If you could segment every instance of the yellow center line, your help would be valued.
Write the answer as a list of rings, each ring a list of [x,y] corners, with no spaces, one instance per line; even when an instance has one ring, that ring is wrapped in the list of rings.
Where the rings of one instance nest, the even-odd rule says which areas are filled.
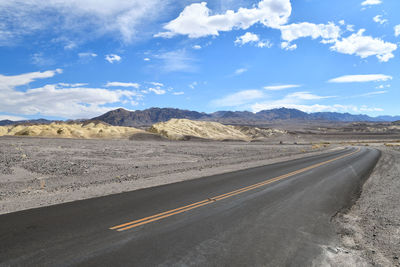
[[[187,205],[174,209],[160,213],[147,217],[115,226],[108,228],[112,230],[123,231],[149,223],[169,217],[178,214],[200,207],[210,204],[214,202],[228,198],[260,187],[282,180],[318,167],[343,158],[348,157],[360,151],[360,147],[357,150],[351,153],[340,156],[333,159],[329,160],[309,166],[271,179],[238,189],[224,194],[220,195]]]

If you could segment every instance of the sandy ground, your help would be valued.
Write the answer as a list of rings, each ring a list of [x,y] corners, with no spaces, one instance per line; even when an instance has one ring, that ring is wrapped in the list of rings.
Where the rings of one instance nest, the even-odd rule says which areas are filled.
[[[0,214],[21,210],[116,193],[165,184],[263,165],[319,153],[328,149],[322,146],[302,145],[279,145],[278,141],[273,145],[260,142],[252,143],[245,142],[143,141],[121,140],[93,140],[10,137],[0,137]]]
[[[374,146],[382,151],[382,156],[370,177],[364,184],[360,197],[350,209],[337,214],[333,219],[340,239],[338,247],[326,247],[322,260],[315,265],[332,266],[400,266],[400,157],[400,147],[387,147],[383,145],[376,145]]]

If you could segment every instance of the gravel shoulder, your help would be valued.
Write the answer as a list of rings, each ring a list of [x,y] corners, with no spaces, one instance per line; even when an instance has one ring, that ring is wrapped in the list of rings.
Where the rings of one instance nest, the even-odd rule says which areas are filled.
[[[335,248],[334,246],[326,247],[325,252],[317,265],[332,266],[400,266],[400,157],[400,147],[387,147],[383,145],[374,146],[382,151],[382,155],[373,172],[366,182],[364,183],[360,197],[350,209],[337,214],[333,218],[339,238],[339,243]]]
[[[334,148],[330,147],[307,145],[289,145],[269,144],[261,142],[252,143],[246,142],[211,142],[189,141],[181,142],[165,141],[97,140],[8,137],[0,137],[0,214],[112,194],[181,181],[248,168],[259,166],[321,153]]]

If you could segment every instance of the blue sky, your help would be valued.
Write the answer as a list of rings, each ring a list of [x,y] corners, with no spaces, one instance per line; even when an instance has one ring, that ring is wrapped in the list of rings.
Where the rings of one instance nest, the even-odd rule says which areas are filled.
[[[400,115],[399,103],[400,95],[400,16],[400,0],[337,0],[333,1],[307,0],[222,0],[206,1],[174,0],[112,0],[106,1],[84,0],[0,0],[0,119],[48,118],[53,119],[91,118],[118,107],[134,110],[152,107],[171,107],[208,112],[220,110],[247,110],[255,112],[262,110],[281,107],[296,108],[307,112],[332,111],[372,115]]]

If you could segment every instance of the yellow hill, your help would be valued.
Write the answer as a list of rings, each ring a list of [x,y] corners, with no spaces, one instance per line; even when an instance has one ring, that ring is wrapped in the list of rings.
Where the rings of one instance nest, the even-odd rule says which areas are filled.
[[[8,135],[9,136],[28,136],[51,137],[63,138],[102,139],[113,139],[128,138],[134,134],[139,133],[144,131],[136,128],[128,127],[111,126],[100,122],[96,123],[92,122],[87,124],[81,123],[68,124],[66,123],[52,123],[48,125],[20,125],[4,126],[0,127],[0,136]]]
[[[248,141],[252,140],[248,136],[237,129],[233,126],[225,125],[215,122],[198,121],[194,121],[186,119],[172,119],[166,122],[162,122],[155,124],[151,127],[149,131],[153,133],[159,134],[168,138],[172,140],[181,140],[188,136],[196,137],[205,139],[218,140],[239,140]]]

